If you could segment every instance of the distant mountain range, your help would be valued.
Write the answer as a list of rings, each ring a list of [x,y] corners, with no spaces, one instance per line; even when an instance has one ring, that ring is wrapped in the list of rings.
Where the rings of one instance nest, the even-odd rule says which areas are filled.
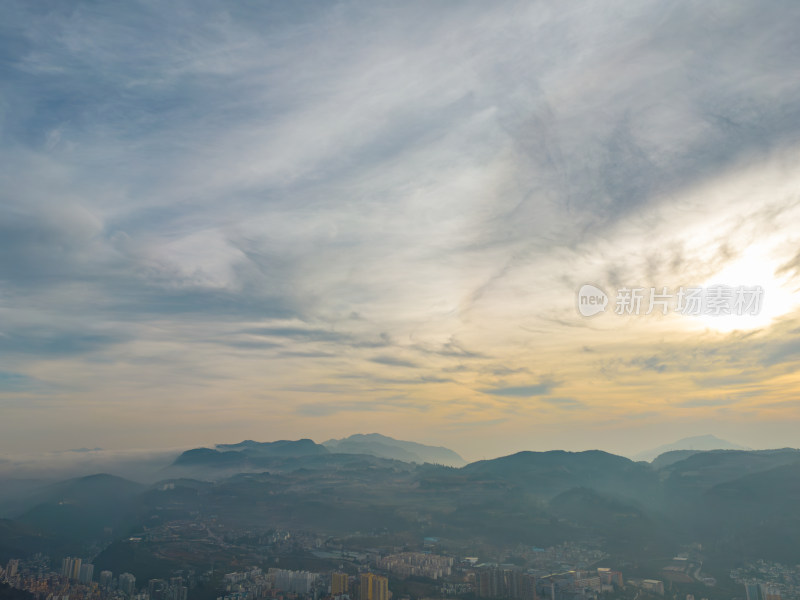
[[[413,442],[399,440],[376,433],[370,434],[357,434],[341,439],[331,439],[322,444],[332,452],[355,454],[364,454],[408,462],[423,463],[431,463],[457,467],[465,465],[466,461],[455,452],[447,448],[439,446],[431,446]]]
[[[698,451],[721,450],[749,450],[745,447],[719,438],[713,435],[708,434],[697,436],[687,437],[672,443],[663,445],[640,453],[634,456],[634,460],[645,461],[651,461],[663,454],[674,451]],[[688,456],[687,453],[682,456]]]
[[[263,459],[278,457],[287,457],[308,456],[328,453],[325,448],[309,439],[293,440],[283,440],[272,442],[257,442],[248,440],[235,444],[218,444],[214,449],[208,448],[197,448],[185,451],[175,459],[172,466],[183,466],[236,467],[257,466],[263,463]]]
[[[250,440],[246,440],[236,444],[217,444],[216,447],[219,451],[226,452],[241,452],[253,456],[303,456],[327,453],[325,448],[310,439],[305,438],[296,441],[290,440],[281,440],[273,442],[257,442]]]
[[[691,450],[689,456],[673,450],[648,464],[601,451],[567,452],[524,452],[454,468],[440,464],[449,456],[443,450],[377,436],[357,436],[322,445],[306,440],[228,444],[186,451],[163,473],[165,479],[148,487],[109,475],[97,475],[45,486],[28,496],[26,509],[13,520],[0,521],[0,561],[28,550],[63,555],[87,544],[116,542],[95,559],[96,569],[126,570],[124,540],[159,523],[210,519],[235,529],[272,527],[313,531],[331,535],[348,535],[356,531],[379,531],[414,538],[435,537],[466,541],[478,539],[491,543],[553,545],[567,540],[600,539],[608,550],[624,561],[675,555],[686,544],[701,543],[705,554],[722,568],[748,559],[763,558],[791,564],[800,564],[800,520],[795,509],[800,503],[800,450]],[[339,447],[355,449],[386,452],[394,446],[430,462],[386,458],[365,452],[341,453]],[[148,547],[137,545],[138,561]]]
[[[467,463],[456,452],[443,447],[429,446],[414,442],[398,440],[378,434],[357,434],[340,440],[332,439],[320,445],[309,439],[260,442],[249,440],[234,444],[218,444],[213,448],[197,448],[185,451],[172,462],[172,467],[185,468],[209,467],[230,470],[264,470],[270,467],[275,468],[275,459],[281,458],[318,456],[332,454],[364,455],[410,463],[429,463],[450,466],[462,466]]]
[[[297,457],[330,453],[345,454],[360,454],[406,462],[439,464],[447,466],[460,467],[468,464],[461,456],[446,447],[429,445],[396,439],[376,433],[366,434],[355,434],[345,438],[328,440],[319,445],[310,439],[286,440],[271,442],[259,442],[248,440],[234,444],[218,444],[213,448],[198,448],[186,451],[175,460],[174,466],[193,466],[200,465],[232,468],[251,466],[255,468],[266,464],[263,459],[279,457]],[[715,450],[748,450],[748,448],[708,434],[689,437],[642,452],[632,458],[637,461],[651,461],[659,459],[659,467],[687,457],[696,452]]]

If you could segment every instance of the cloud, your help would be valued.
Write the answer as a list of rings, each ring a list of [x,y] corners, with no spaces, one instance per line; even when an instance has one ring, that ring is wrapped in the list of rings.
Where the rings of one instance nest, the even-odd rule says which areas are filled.
[[[679,406],[692,408],[697,407],[705,407],[728,406],[736,403],[740,400],[733,398],[693,398],[679,402]]]
[[[52,328],[45,326],[27,326],[13,325],[6,329],[7,333],[0,335],[0,351],[7,355],[60,356],[68,356],[88,353],[114,345],[123,343],[131,339],[130,334],[123,331],[116,331],[107,333],[102,331],[92,332],[81,329],[65,327],[54,324]]]
[[[390,366],[395,366],[411,368],[416,368],[420,367],[416,363],[400,358],[387,355],[382,355],[371,358],[370,361],[374,363]]]
[[[797,273],[795,153],[800,126],[794,24],[800,8],[791,2],[714,5],[612,2],[564,12],[554,5],[503,3],[369,5],[346,1],[315,5],[131,2],[112,12],[88,2],[46,6],[11,0],[0,24],[4,84],[0,152],[0,348],[6,369],[75,392],[54,398],[53,422],[88,402],[117,397],[140,406],[144,386],[163,404],[200,413],[236,399],[236,411],[288,410],[308,402],[303,393],[330,396],[331,416],[348,413],[340,397],[365,396],[380,388],[413,390],[444,415],[458,393],[483,406],[494,397],[537,398],[559,407],[576,406],[591,384],[618,413],[635,412],[634,394],[663,409],[668,397],[693,397],[698,388],[745,386],[735,372],[761,365],[767,380],[796,360],[796,343],[784,332],[722,339],[669,321],[648,326],[577,320],[570,294],[579,280],[663,285],[710,276],[755,245],[775,241],[778,273],[792,282]],[[565,398],[550,398],[555,382],[523,380],[530,372],[553,373]],[[415,368],[414,377],[383,378],[384,367]],[[508,431],[536,411],[519,406]],[[43,428],[29,443],[57,438]],[[34,412],[21,413],[32,426],[43,427]],[[78,438],[97,431],[85,418]],[[265,387],[276,392],[266,401],[258,395]]]
[[[35,390],[42,387],[42,383],[33,378],[27,376],[23,374],[10,372],[0,372],[0,393],[5,392],[17,392],[29,390]]]
[[[542,401],[562,409],[571,410],[585,408],[586,406],[584,403],[574,398],[568,397],[544,397]]]
[[[503,387],[486,389],[480,390],[485,394],[500,396],[519,397],[526,397],[541,396],[549,394],[556,384],[554,382],[546,381],[539,383],[530,385]]]
[[[403,411],[422,412],[428,411],[430,407],[426,403],[403,396],[387,396],[368,401],[356,401],[342,402],[338,401],[321,403],[307,403],[298,405],[295,410],[297,414],[315,417],[335,415],[341,413],[362,413]]]
[[[659,373],[664,373],[667,369],[667,365],[661,361],[656,355],[648,357],[638,357],[628,362],[632,366],[636,366],[642,369],[652,371]]]
[[[796,339],[792,339],[775,344],[771,344],[767,346],[761,360],[761,364],[765,366],[771,366],[789,362],[797,362],[800,358],[800,340]]]
[[[351,338],[349,335],[333,331],[312,328],[292,327],[261,327],[243,331],[242,333],[260,336],[280,338],[287,338],[295,340],[317,342],[336,342],[334,343],[348,342]]]
[[[437,355],[445,357],[474,358],[486,358],[486,354],[472,350],[467,349],[457,341],[452,338],[439,347],[430,347],[419,345],[413,347],[423,353]]]

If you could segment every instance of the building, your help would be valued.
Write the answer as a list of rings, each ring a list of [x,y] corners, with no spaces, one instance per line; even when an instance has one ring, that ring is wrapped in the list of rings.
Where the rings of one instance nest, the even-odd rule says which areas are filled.
[[[188,589],[184,584],[183,576],[178,576],[170,578],[169,587],[167,595],[167,600],[187,600],[188,593]]]
[[[623,588],[623,580],[622,573],[618,571],[613,571],[608,568],[598,568],[597,572],[602,584],[612,586],[616,588]]]
[[[65,557],[62,561],[62,568],[61,573],[63,577],[73,580],[79,580],[81,572],[82,560],[78,558]]]
[[[592,576],[583,572],[576,572],[572,587],[576,592],[580,592],[584,590],[591,590],[597,592],[602,591],[602,581],[600,575]]]
[[[389,600],[388,582],[388,578],[370,573],[362,573],[360,579],[360,583],[359,596],[360,600]]]
[[[745,583],[746,599],[749,600],[763,600],[761,592],[761,586],[757,583]]]
[[[642,581],[641,589],[663,596],[665,592],[663,581],[657,580],[646,579]]]
[[[82,564],[82,559],[76,558],[72,560],[72,566],[70,578],[74,580],[78,580],[80,576],[80,571]]]
[[[150,579],[148,583],[148,595],[151,600],[168,600],[167,598],[168,586],[166,580],[155,578],[157,579]]]
[[[19,562],[17,559],[10,559],[7,564],[6,571],[6,579],[10,579],[16,576],[18,570],[18,566]]]
[[[476,574],[476,594],[482,598],[507,598],[515,600],[536,600],[536,581],[533,576],[516,569],[493,567],[478,570]]]
[[[99,584],[101,588],[107,590],[111,588],[113,579],[113,572],[106,570],[100,572],[99,579]]]
[[[79,575],[78,579],[80,583],[87,585],[93,581],[93,577],[94,565],[90,563],[82,564],[79,570]]]
[[[779,589],[772,585],[767,585],[764,591],[765,600],[783,600]]]
[[[310,593],[316,584],[318,575],[307,571],[292,571],[273,568],[269,568],[268,578],[273,588],[286,592],[305,594]]]
[[[118,586],[120,591],[125,594],[129,596],[133,595],[135,591],[135,586],[136,580],[135,576],[129,573],[124,573],[119,576]]]
[[[378,561],[378,567],[402,577],[419,576],[435,579],[439,579],[450,575],[454,561],[451,557],[419,552],[407,552],[398,554],[389,555]]]
[[[333,572],[331,576],[331,595],[339,595],[348,593],[349,582],[349,578],[346,573],[338,572]]]

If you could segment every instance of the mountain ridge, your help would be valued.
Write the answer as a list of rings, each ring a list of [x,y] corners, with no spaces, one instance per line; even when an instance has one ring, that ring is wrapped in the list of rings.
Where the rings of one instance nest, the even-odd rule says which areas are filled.
[[[751,449],[740,445],[720,438],[712,434],[707,434],[703,435],[686,437],[671,443],[665,444],[640,452],[632,457],[634,460],[651,462],[658,457],[668,452],[690,450],[698,451],[721,450],[749,450]]]
[[[352,454],[365,454],[408,462],[425,463],[425,462],[457,467],[463,466],[468,463],[456,452],[443,446],[433,446],[405,440],[400,440],[376,433],[368,434],[354,434],[344,438],[327,440],[321,444],[333,452]]]

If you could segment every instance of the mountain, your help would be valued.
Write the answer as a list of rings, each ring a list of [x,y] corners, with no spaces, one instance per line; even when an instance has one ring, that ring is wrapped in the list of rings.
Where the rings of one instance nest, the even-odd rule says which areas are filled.
[[[578,452],[559,451],[535,452],[525,451],[495,459],[479,461],[466,466],[461,470],[473,480],[488,479],[515,482],[531,493],[548,498],[555,496],[572,488],[591,488],[595,490],[612,492],[617,495],[643,501],[649,500],[657,493],[658,475],[649,465],[634,462],[627,458],[597,450]]]
[[[90,476],[69,480],[44,488],[34,506],[15,519],[16,523],[59,537],[70,537],[76,540],[92,539],[109,535],[117,535],[125,531],[134,523],[138,496],[146,487],[141,484],[108,474],[98,474]]]
[[[699,436],[687,437],[670,444],[666,444],[640,453],[634,456],[634,460],[643,461],[651,461],[660,455],[671,451],[680,450],[693,450],[697,451],[720,450],[748,450],[748,448],[744,447],[709,434]]]
[[[799,462],[800,458],[800,450],[788,448],[784,449],[750,451],[732,450],[718,450],[694,453],[686,458],[664,467],[658,472],[664,485],[664,490],[668,497],[686,499],[706,491],[716,485],[738,479],[744,476]]]
[[[689,457],[703,451],[695,450],[672,450],[658,455],[656,458],[651,461],[651,467],[657,470],[660,470]]]
[[[357,434],[341,439],[331,439],[322,444],[332,452],[350,454],[364,454],[407,462],[426,463],[432,463],[458,467],[465,465],[466,461],[455,452],[445,447],[424,445],[416,442],[404,441],[374,433],[372,434]]]
[[[648,514],[641,508],[633,504],[618,499],[609,494],[602,494],[587,488],[575,488],[562,493],[550,500],[549,504],[551,512],[558,517],[569,521],[582,530],[591,532],[604,538],[607,542],[607,547],[617,552],[626,553],[632,548],[640,548],[646,552],[658,551],[668,554],[673,545],[671,530],[668,522]]]
[[[214,447],[223,452],[232,451],[240,452],[251,457],[302,456],[326,454],[327,450],[324,446],[316,443],[310,439],[305,438],[298,440],[282,440],[271,442],[258,442],[250,440],[246,440],[236,444],[218,444]]]
[[[52,541],[48,536],[44,535],[28,526],[18,523],[12,520],[0,519],[0,563],[4,563],[10,559],[33,554],[44,549],[50,550]]]
[[[800,559],[796,541],[800,535],[800,449],[754,450],[673,451],[650,464],[596,450],[580,452],[524,452],[454,468],[435,463],[384,458],[363,453],[342,453],[307,440],[267,443],[248,441],[186,451],[170,469],[175,475],[148,487],[103,473],[35,489],[22,515],[13,521],[0,521],[0,557],[42,551],[52,555],[71,554],[89,546],[109,548],[98,564],[154,575],[170,540],[143,544],[126,542],[129,536],[174,522],[212,522],[229,531],[276,528],[317,532],[321,535],[344,536],[359,532],[376,532],[399,539],[435,537],[461,543],[553,545],[572,540],[598,540],[620,561],[671,556],[686,544],[701,543],[709,559],[729,567],[741,560],[762,556],[793,565]],[[381,436],[357,436],[353,442],[365,439],[384,443]],[[213,547],[215,542],[198,530],[199,539]],[[198,479],[186,478],[189,472],[198,472]]]
[[[32,499],[41,493],[42,488],[45,488],[54,482],[45,481],[37,479],[26,479],[0,478],[0,519],[16,517],[30,507]]]
[[[264,459],[311,456],[327,454],[328,450],[324,446],[317,444],[308,438],[299,440],[283,440],[272,442],[257,442],[248,440],[235,444],[219,444],[214,448],[197,448],[185,451],[172,462],[172,467],[206,467],[232,469],[239,468],[247,470],[264,466]]]
[[[800,459],[793,462],[763,471],[748,474],[734,480],[716,485],[705,493],[696,513],[695,530],[705,538],[705,546],[733,561],[750,560],[761,558],[794,564],[800,563],[800,546],[796,543],[800,536],[800,513],[796,510],[800,503]]]
[[[208,466],[217,467],[242,466],[247,462],[247,457],[242,452],[232,451],[221,452],[215,449],[203,448],[196,448],[184,452],[174,460],[173,466]]]

